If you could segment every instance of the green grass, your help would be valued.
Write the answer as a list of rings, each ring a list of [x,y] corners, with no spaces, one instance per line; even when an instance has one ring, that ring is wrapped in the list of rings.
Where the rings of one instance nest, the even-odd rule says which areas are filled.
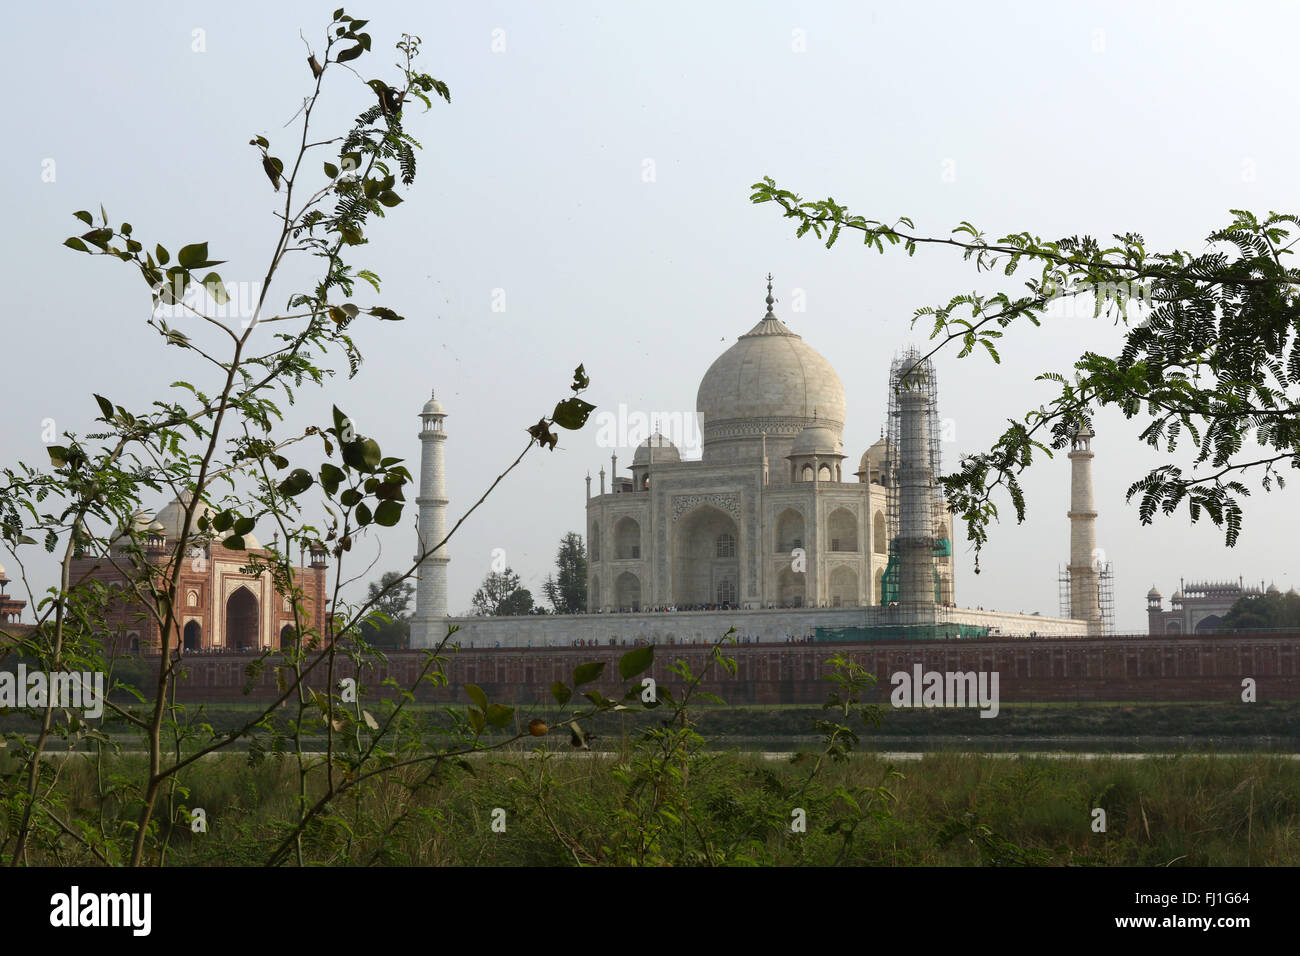
[[[677,820],[662,833],[659,862],[782,865],[1164,865],[1187,866],[1300,864],[1300,761],[1268,756],[1189,756],[1149,759],[1000,759],[961,753],[936,754],[897,767],[904,776],[887,780],[894,798],[887,813],[860,823],[850,844],[826,827],[854,816],[835,789],[873,786],[886,780],[890,765],[868,754],[826,767],[815,788],[799,791],[811,766],[720,752],[691,760],[684,800],[673,804]],[[649,817],[633,812],[645,794],[616,778],[617,756],[540,760],[522,753],[475,758],[469,770],[450,768],[425,789],[410,789],[411,773],[366,792],[362,801],[339,800],[337,816],[309,832],[305,842],[306,862],[326,864],[525,865],[626,862]],[[293,818],[297,782],[294,762],[272,758],[253,766],[237,755],[202,761],[185,774],[186,806],[205,808],[210,831],[197,835],[184,825],[173,828],[167,862],[180,865],[253,864],[263,861]],[[123,818],[121,801],[96,798],[92,763],[71,756],[57,779],[66,817],[102,825],[111,833]],[[46,849],[36,863],[91,863],[76,851],[61,855]],[[796,806],[807,811],[807,833],[791,833],[789,822]],[[1106,810],[1107,832],[1092,832],[1093,809]],[[139,757],[118,757],[113,770],[139,769]],[[492,830],[495,809],[505,811],[505,833]]]

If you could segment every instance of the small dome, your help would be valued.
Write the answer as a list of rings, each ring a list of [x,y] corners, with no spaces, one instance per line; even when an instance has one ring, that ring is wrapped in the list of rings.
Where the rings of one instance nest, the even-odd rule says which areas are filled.
[[[149,532],[156,534],[165,534],[165,526],[158,520],[154,520],[148,527]]]
[[[1162,595],[1154,585],[1148,592],[1147,596],[1148,600],[1161,600]]]
[[[1271,594],[1278,594],[1281,592],[1278,588],[1275,583],[1271,583],[1268,587],[1266,593]]]
[[[840,443],[836,435],[828,427],[820,425],[810,425],[801,430],[795,438],[791,448],[790,457],[805,455],[815,455],[831,457],[843,457],[839,449]]]
[[[1286,591],[1286,596],[1291,597],[1300,596],[1300,593],[1297,592],[1295,587],[1293,586]],[[4,568],[0,567],[0,573],[3,573],[3,569]]]
[[[442,405],[436,400],[435,393],[431,392],[431,397],[424,406],[421,413],[423,415],[441,415],[445,414]]]
[[[882,468],[883,462],[889,455],[888,439],[882,437],[862,454],[859,465],[858,475],[869,475],[870,471],[878,471]]]
[[[677,462],[681,460],[679,451],[675,445],[661,434],[657,432],[638,446],[633,456],[633,466],[647,464],[651,461],[652,451],[654,463],[671,462]]]
[[[1174,592],[1171,598],[1171,601],[1177,603],[1181,603],[1184,597],[1183,593],[1180,589]]]
[[[157,520],[162,526],[163,532],[168,540],[175,540],[181,537],[186,508],[192,499],[191,493],[187,491],[172,501],[158,513]],[[199,519],[204,514],[211,516],[212,512],[206,502],[200,502],[191,519],[190,537],[200,536]]]
[[[131,528],[120,527],[115,531],[111,544],[115,546],[120,545],[124,546],[130,543],[130,531],[133,530],[138,536],[147,533],[154,519],[150,513],[144,510],[138,510],[133,515],[130,522]]]

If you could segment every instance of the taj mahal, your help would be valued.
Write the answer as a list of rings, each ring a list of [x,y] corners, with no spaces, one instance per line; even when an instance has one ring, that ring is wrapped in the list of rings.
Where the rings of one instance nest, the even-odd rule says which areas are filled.
[[[678,446],[658,432],[636,446],[627,473],[620,474],[617,453],[599,468],[597,488],[586,477],[587,614],[514,617],[452,617],[448,615],[446,547],[426,557],[420,566],[410,646],[435,647],[452,623],[460,627],[456,640],[466,646],[568,646],[572,644],[685,643],[714,640],[731,625],[750,640],[765,642],[1012,635],[1069,637],[1103,633],[1094,559],[1090,432],[1080,432],[1071,451],[1069,617],[1013,614],[957,606],[953,558],[953,521],[939,489],[939,430],[934,366],[913,349],[893,361],[885,435],[853,460],[844,453],[842,437],[848,411],[843,384],[833,365],[776,315],[769,275],[765,314],[707,367],[695,399],[703,433],[698,460],[686,460]],[[446,534],[446,412],[436,397],[422,409],[418,556]]]

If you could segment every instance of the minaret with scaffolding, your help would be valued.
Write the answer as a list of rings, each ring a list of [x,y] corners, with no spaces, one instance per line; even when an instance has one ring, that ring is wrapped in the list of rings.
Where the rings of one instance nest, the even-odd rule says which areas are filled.
[[[936,528],[946,509],[937,478],[941,471],[937,386],[933,364],[912,347],[891,363],[889,397],[887,454],[898,459],[884,463],[892,475],[887,484],[889,559],[882,585],[886,604],[895,606],[896,623],[907,625],[926,625],[938,623],[945,607],[952,602],[948,580],[938,573],[936,554],[944,547]]]

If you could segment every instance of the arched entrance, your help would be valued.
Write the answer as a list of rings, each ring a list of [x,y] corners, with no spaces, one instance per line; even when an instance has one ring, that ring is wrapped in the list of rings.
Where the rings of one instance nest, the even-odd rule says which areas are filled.
[[[232,650],[257,649],[259,616],[257,599],[248,588],[240,586],[231,594],[226,603],[226,647]]]
[[[638,577],[630,572],[624,572],[615,580],[615,602],[619,610],[629,610],[636,611],[640,610],[641,598],[641,586]]]
[[[201,627],[197,621],[190,621],[185,626],[183,634],[183,647],[186,652],[198,651],[201,647]]]
[[[778,578],[779,598],[778,602],[780,607],[803,607],[805,602],[805,574],[796,572],[788,567],[782,570]]]
[[[706,505],[697,508],[677,521],[674,542],[673,599],[678,607],[716,604],[720,588],[728,595],[740,580],[738,555],[740,538],[735,521],[720,509]]]
[[[283,627],[280,633],[280,649],[284,650],[292,648],[297,641],[296,631],[293,625],[290,624]]]
[[[839,566],[833,570],[830,576],[830,594],[832,607],[853,606],[858,605],[858,576],[856,570],[847,566]]]

